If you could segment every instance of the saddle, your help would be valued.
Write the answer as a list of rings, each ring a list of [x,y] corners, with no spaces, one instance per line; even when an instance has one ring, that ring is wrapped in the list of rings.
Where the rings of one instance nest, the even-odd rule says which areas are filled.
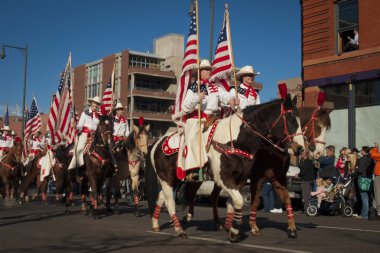
[[[213,115],[208,118],[207,119],[204,124],[204,127],[202,133],[206,132],[210,126],[212,126],[218,119],[219,121],[219,117],[215,115]]]

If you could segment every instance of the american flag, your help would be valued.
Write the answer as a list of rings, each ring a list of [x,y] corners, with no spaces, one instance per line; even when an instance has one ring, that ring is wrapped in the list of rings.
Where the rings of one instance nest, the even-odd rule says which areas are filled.
[[[229,29],[229,24],[228,11],[227,8],[225,12],[224,19],[222,29],[219,35],[218,41],[214,57],[212,64],[215,68],[212,72],[210,80],[214,80],[216,78],[222,79],[226,79],[226,74],[232,70],[232,63],[231,61],[232,57],[230,40],[228,31]]]
[[[108,114],[110,112],[113,98],[112,79],[111,77],[108,83],[105,90],[103,94],[102,101],[103,104]]]
[[[27,138],[38,130],[42,127],[42,123],[40,115],[38,111],[36,100],[37,99],[33,98],[32,103],[27,116],[26,124],[24,132],[24,137]]]
[[[195,3],[192,1],[190,12],[189,11],[190,17],[190,27],[184,56],[182,68],[182,72],[179,86],[177,89],[176,99],[175,102],[174,113],[180,112],[182,108],[182,103],[186,95],[187,90],[190,82],[190,73],[191,69],[197,68],[198,62],[197,60],[198,56],[197,48],[198,40],[197,30],[196,13]]]
[[[52,144],[54,144],[61,141],[64,137],[68,135],[70,123],[70,112],[71,100],[70,89],[70,84],[71,76],[70,78],[71,66],[71,55],[70,55],[64,72],[61,75],[59,84],[58,89],[51,104],[48,125],[52,138]]]
[[[76,126],[78,121],[79,121],[79,116],[77,111],[75,107],[72,110],[71,115],[72,113],[71,119],[69,131],[67,142],[67,144],[70,144],[74,142],[77,134]]]
[[[4,126],[9,126],[9,118],[8,105],[7,105],[5,114],[4,119]]]

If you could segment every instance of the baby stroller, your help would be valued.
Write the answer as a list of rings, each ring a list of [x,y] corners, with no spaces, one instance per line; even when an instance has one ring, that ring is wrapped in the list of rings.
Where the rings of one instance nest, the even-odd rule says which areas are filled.
[[[310,199],[306,211],[307,215],[311,216],[315,216],[319,214],[330,215],[335,215],[341,212],[344,216],[349,217],[353,215],[353,208],[351,204],[347,202],[345,197],[348,189],[351,185],[351,183],[353,178],[350,174],[349,176],[345,178],[340,176],[336,180],[336,182],[326,189],[326,197],[322,201],[318,210],[318,200],[315,196]]]

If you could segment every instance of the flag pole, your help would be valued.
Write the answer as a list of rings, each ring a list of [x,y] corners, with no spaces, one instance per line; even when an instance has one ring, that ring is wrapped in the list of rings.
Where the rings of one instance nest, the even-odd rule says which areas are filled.
[[[116,61],[116,57],[115,59],[115,63],[114,61],[113,69],[111,75],[111,82],[112,88],[111,105],[109,114],[111,115],[112,113],[112,111],[114,107],[114,100],[115,84],[115,73]]]
[[[203,163],[202,140],[202,136],[201,123],[202,125],[201,118],[201,109],[202,101],[199,101],[198,108],[198,134],[199,152],[200,164],[199,177],[199,181],[203,181],[203,169],[202,171]],[[197,68],[198,66],[197,72],[198,96],[198,98],[201,92],[200,89],[201,82],[200,77],[200,71],[199,42],[199,32],[198,11],[198,0],[195,0],[196,16],[196,22],[197,42]]]
[[[228,4],[225,4],[225,14],[227,29],[228,38],[229,38],[231,59],[231,65],[233,72],[234,80],[235,92],[235,96],[236,102],[238,99],[237,84],[236,75],[236,71],[234,63],[233,50],[232,45],[232,41],[230,29],[230,21],[228,8]],[[237,105],[238,107],[240,106],[238,105]]]

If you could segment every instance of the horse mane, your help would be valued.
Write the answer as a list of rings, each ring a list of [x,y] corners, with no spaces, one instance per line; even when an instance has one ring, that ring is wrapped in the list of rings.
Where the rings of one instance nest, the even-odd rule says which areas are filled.
[[[302,110],[299,110],[301,125],[301,126],[305,126],[310,120],[314,112],[316,111],[316,117],[317,116],[318,118],[319,123],[320,123],[327,128],[328,131],[331,127],[331,120],[329,114],[330,113],[329,109],[324,108],[320,108],[317,112],[314,107],[303,107]]]
[[[127,140],[124,145],[127,150],[132,150],[136,148],[135,137],[134,133],[132,130],[129,135]]]
[[[280,104],[282,101],[282,99],[277,99],[264,103],[256,105],[252,105],[248,106],[244,109],[243,110],[244,117],[247,122],[250,123],[256,115],[256,113],[259,111],[266,108],[271,105]],[[253,112],[257,112],[255,113]]]

